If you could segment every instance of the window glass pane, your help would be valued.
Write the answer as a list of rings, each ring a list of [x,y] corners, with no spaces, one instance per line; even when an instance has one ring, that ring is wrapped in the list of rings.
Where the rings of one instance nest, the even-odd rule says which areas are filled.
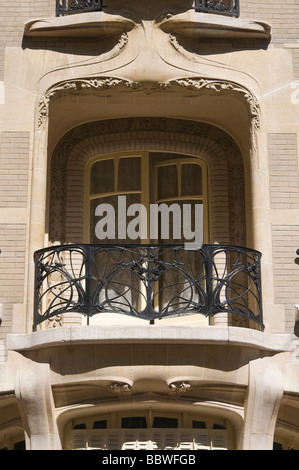
[[[217,424],[218,423],[214,423],[213,425],[213,429],[217,429],[220,430],[220,429],[224,430],[225,428],[225,426]]]
[[[179,196],[178,195],[178,184],[177,165],[168,165],[159,167],[158,168],[158,183],[157,181],[158,189],[158,199],[165,199]]]
[[[138,417],[130,417],[122,418],[122,422],[121,427],[124,428],[132,428],[136,429],[147,428],[147,426],[146,417],[140,416],[142,417],[136,416]]]
[[[84,423],[80,423],[82,424],[78,424],[74,426],[74,429],[86,429],[86,424]]]
[[[115,243],[119,242],[124,243],[139,243],[138,234],[140,230],[138,223],[141,218],[138,213],[132,215],[127,215],[127,211],[130,206],[137,203],[140,204],[141,199],[139,194],[128,194],[120,196],[122,202],[120,202],[119,196],[109,196],[95,199],[90,201],[90,243]],[[123,230],[118,221],[118,214],[119,206],[122,215],[123,225]],[[97,208],[100,211],[98,216],[95,215]],[[107,238],[99,238],[99,235],[104,236]],[[137,235],[135,240],[132,235]],[[106,207],[101,205],[106,203]]]
[[[282,444],[274,441],[273,444],[273,450],[283,450],[283,448]]]
[[[100,421],[95,421],[93,424],[93,429],[106,429],[107,427],[107,420],[98,420]]]
[[[158,243],[198,243],[201,238],[203,228],[201,215],[202,201],[198,200],[186,200],[182,201],[176,200],[169,203],[166,202],[167,208],[158,212]]]
[[[181,182],[181,186],[182,196],[191,196],[202,195],[202,170],[200,165],[196,164],[182,164]]]
[[[26,450],[25,443],[25,441],[19,441],[21,442],[16,442],[14,445],[14,450]]]
[[[194,420],[192,422],[192,428],[205,429],[206,429],[206,423],[204,421]]]
[[[154,417],[153,424],[153,428],[178,428],[178,420],[177,418],[161,417]]]
[[[114,191],[114,162],[113,158],[108,160],[102,160],[98,161],[92,165],[91,170],[90,190],[91,194],[100,194]]]
[[[119,158],[118,177],[118,191],[128,191],[141,190],[141,157],[131,157],[127,158]]]

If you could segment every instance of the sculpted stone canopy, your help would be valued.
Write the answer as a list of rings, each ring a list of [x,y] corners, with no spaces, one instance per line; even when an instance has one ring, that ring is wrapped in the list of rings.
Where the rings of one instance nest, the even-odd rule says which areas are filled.
[[[145,7],[139,11],[135,4],[132,9],[121,9],[105,8],[105,11],[91,12],[53,18],[31,20],[25,24],[24,35],[30,37],[72,37],[77,36],[81,37],[88,36],[103,37],[130,31],[136,28],[147,26],[160,29],[166,33],[170,33],[202,37],[243,38],[257,38],[268,39],[271,34],[271,28],[269,24],[261,21],[255,21],[238,18],[233,18],[220,15],[214,15],[200,12],[192,8],[185,10],[175,10],[173,6],[166,8],[161,4],[160,8],[152,8],[150,13]]]

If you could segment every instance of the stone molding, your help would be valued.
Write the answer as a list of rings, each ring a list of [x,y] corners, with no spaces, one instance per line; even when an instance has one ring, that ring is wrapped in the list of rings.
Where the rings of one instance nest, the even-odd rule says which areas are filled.
[[[247,329],[235,327],[185,326],[187,327],[177,326],[161,327],[149,325],[151,326],[133,327],[119,326],[116,330],[108,327],[96,326],[66,327],[43,330],[27,334],[11,334],[7,336],[7,347],[9,351],[30,351],[44,349],[50,347],[56,347],[69,345],[96,344],[176,344],[219,345],[241,346],[268,352],[291,352],[291,334],[273,334]]]

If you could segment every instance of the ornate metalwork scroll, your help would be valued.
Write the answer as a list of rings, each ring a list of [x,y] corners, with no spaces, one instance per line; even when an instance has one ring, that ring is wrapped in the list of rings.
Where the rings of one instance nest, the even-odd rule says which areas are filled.
[[[56,0],[56,16],[60,16],[83,12],[100,11],[102,10],[102,0]]]
[[[216,13],[230,16],[239,17],[240,13],[239,0],[195,0],[195,10],[203,12]]]
[[[35,253],[35,296],[34,329],[42,322],[63,313],[76,312],[84,315],[88,318],[101,313],[118,313],[151,321],[164,317],[198,314],[204,315],[210,319],[219,313],[224,312],[240,315],[259,325],[263,331],[261,292],[260,253],[246,248],[220,245],[204,245],[198,250],[186,250],[183,245],[126,245],[62,245],[40,250]]]

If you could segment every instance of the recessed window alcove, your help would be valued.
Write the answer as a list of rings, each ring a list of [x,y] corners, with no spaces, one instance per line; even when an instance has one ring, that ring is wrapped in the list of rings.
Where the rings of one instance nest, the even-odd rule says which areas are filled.
[[[203,248],[215,254],[205,255],[216,257],[203,268],[201,262],[192,261],[190,267],[198,274],[204,268],[204,279],[211,284],[202,288],[199,281],[189,281],[189,287],[196,284],[197,294],[213,288],[215,277],[206,273],[214,264],[221,289],[226,283],[218,272],[226,273],[235,263],[238,268],[245,254],[237,248],[229,248],[230,254],[225,254],[226,246],[246,247],[246,231],[245,188],[243,158],[235,141],[222,130],[206,123],[163,118],[132,118],[92,122],[77,127],[69,131],[57,144],[51,162],[51,173],[49,197],[49,240],[53,246],[99,243],[95,236],[95,204],[108,202],[115,208],[117,198],[121,195],[129,198],[131,203],[142,202],[146,208],[151,202],[174,203],[180,208],[184,202],[191,203],[195,202],[203,207],[203,243],[214,248]],[[160,318],[160,311],[168,312],[166,316],[186,314],[187,310],[198,309],[203,301],[197,300],[184,309],[180,303],[186,296],[186,286],[170,300],[157,300],[160,310],[151,310],[150,318],[146,313],[148,299],[156,296],[155,291],[143,293],[136,284],[132,289],[146,299],[146,305],[133,307],[132,299],[122,292],[117,294],[118,304],[129,303],[131,315],[146,319]],[[66,324],[81,321],[76,314],[66,313],[63,320],[54,312],[72,312],[73,308],[64,297],[54,293],[54,289],[68,289],[64,283],[58,285],[56,280],[53,288],[48,288],[56,298],[48,301],[50,308],[58,301],[68,306],[65,310],[58,307],[52,311],[48,310],[45,317],[37,313],[37,324],[49,317],[50,323]],[[222,307],[200,307],[205,316],[209,318],[211,310],[218,315],[214,321],[246,326],[249,318],[256,320],[256,313],[243,316],[243,311],[238,319],[229,320],[230,313],[236,313],[231,305],[227,310],[216,285],[217,303],[221,302]],[[247,286],[248,279],[241,279],[245,270],[251,279],[250,269],[241,267],[240,277],[235,285],[227,285],[227,291],[239,290],[232,295],[237,304],[244,303],[249,308],[243,295],[253,294],[254,301],[259,296]],[[42,266],[50,261],[48,256],[67,257],[67,250],[73,258],[73,249],[63,248],[41,253],[37,265]],[[104,306],[111,305],[111,299],[101,300],[102,290],[96,293],[97,298],[96,313],[107,311]],[[116,235],[113,240],[99,240],[103,244],[131,243],[133,241]],[[182,286],[186,282],[172,277],[170,281],[164,280],[168,290],[170,284]],[[117,292],[115,285],[124,286],[128,282],[114,278],[113,293]],[[140,242],[161,243],[159,236],[155,239],[149,238]],[[178,270],[177,260],[168,265],[172,271]],[[178,303],[179,307],[169,313],[170,303]],[[176,242],[170,235],[165,244]],[[74,272],[76,263],[72,258],[71,263]],[[115,253],[110,252],[112,258],[104,263],[109,264]],[[146,264],[143,252],[141,264]],[[112,287],[106,284],[106,294]],[[166,267],[156,260],[161,269]],[[248,262],[255,266],[255,259]],[[105,320],[105,315],[101,313],[100,318]],[[179,239],[180,244],[187,240]],[[151,257],[159,256],[152,253]]]

